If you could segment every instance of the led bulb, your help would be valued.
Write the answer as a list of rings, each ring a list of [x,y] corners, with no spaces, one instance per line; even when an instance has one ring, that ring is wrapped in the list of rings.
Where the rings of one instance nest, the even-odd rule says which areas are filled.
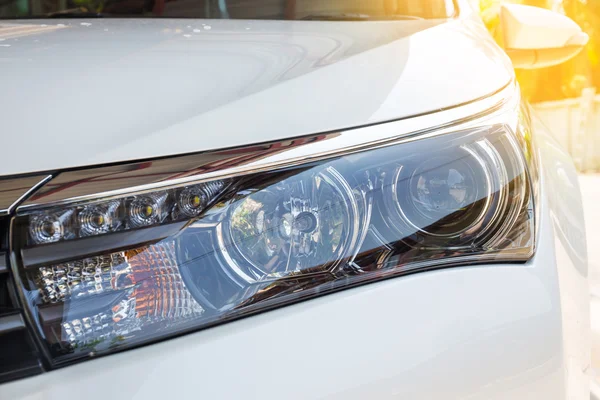
[[[180,212],[187,217],[195,217],[201,214],[208,204],[217,197],[225,186],[225,181],[220,180],[189,187],[180,192],[178,200],[178,207]]]
[[[203,190],[202,186],[196,186],[192,187],[185,188],[180,194],[178,204],[180,212],[186,216],[190,217],[194,217],[199,215],[203,210],[206,206],[209,200],[206,195],[205,191]]]
[[[129,216],[129,221],[132,227],[140,227],[153,225],[162,221],[165,215],[165,202],[167,198],[167,193],[157,193],[159,194],[146,195],[137,197],[130,203],[128,212]]]
[[[106,204],[86,206],[78,213],[78,219],[80,230],[80,236],[90,236],[110,232],[119,224],[119,222],[116,216],[116,212],[121,202],[116,201]]]
[[[31,221],[29,227],[29,232],[32,239],[36,244],[51,243],[59,241],[65,238],[68,234],[68,221],[73,214],[74,210],[68,210],[61,213],[45,214],[36,215]]]
[[[94,203],[84,203],[50,213],[43,211],[33,213],[28,216],[29,234],[28,244],[34,245],[101,235],[164,223],[184,220],[197,217],[220,196],[229,181],[225,180],[219,180],[182,187],[168,189],[146,194],[136,195]]]

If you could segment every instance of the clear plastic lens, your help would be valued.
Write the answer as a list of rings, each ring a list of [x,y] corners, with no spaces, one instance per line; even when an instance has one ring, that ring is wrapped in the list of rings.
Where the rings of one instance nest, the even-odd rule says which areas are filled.
[[[32,218],[29,227],[29,232],[32,239],[37,243],[50,243],[62,240],[70,234],[69,230],[68,221],[73,214],[73,210],[67,210],[61,213],[40,214]]]
[[[179,200],[179,205],[181,212],[185,215],[189,217],[193,217],[198,215],[203,209],[207,203],[207,199],[203,191],[198,188],[186,188],[181,192]]]
[[[23,250],[24,276],[33,311],[56,362],[141,343],[185,330],[218,323],[268,307],[363,282],[417,270],[457,264],[500,260],[525,261],[533,254],[534,242],[533,198],[526,163],[512,133],[502,125],[384,147],[305,166],[241,177],[231,182],[216,181],[47,213],[36,214],[22,220],[34,245],[65,241],[93,235],[106,235],[101,242],[80,242],[90,255],[69,257],[59,243]],[[115,232],[136,228],[136,241],[125,245]],[[45,251],[44,262],[28,266],[28,251]]]
[[[60,324],[45,327],[61,339],[56,343],[64,349],[83,349],[92,352],[98,345],[111,345],[124,340],[144,328],[157,329],[176,326],[180,323],[200,316],[205,311],[191,296],[180,276],[174,253],[174,246],[172,242],[104,256],[94,257],[75,262],[40,269],[38,284],[45,303],[55,303],[46,307],[43,311],[49,311],[56,307],[63,308],[64,317]],[[70,306],[56,303],[69,297]],[[82,309],[76,306],[78,300],[88,307]]]
[[[230,206],[230,213],[224,224],[224,232],[219,232],[219,239],[225,254],[235,265],[233,269],[245,282],[252,282],[280,278],[289,274],[296,273],[316,267],[326,269],[340,262],[354,246],[361,222],[356,201],[349,186],[334,168],[328,168],[321,170],[310,170],[275,183],[261,190],[253,190],[243,194]]]
[[[133,282],[129,278],[130,268],[126,262],[124,253],[117,253],[109,255],[94,257],[82,260],[44,267],[40,268],[38,283],[43,301],[47,303],[53,303],[63,300],[69,296],[79,298],[112,290],[124,289],[132,286]]]
[[[192,218],[198,216],[206,207],[211,201],[217,197],[225,186],[225,181],[214,181],[201,185],[197,185],[184,188],[179,194],[178,205],[179,212],[184,216]]]
[[[501,156],[486,138],[475,143],[461,146],[437,153],[433,152],[425,160],[417,159],[402,163],[385,174],[391,177],[382,184],[389,195],[384,197],[385,206],[380,211],[389,218],[391,228],[402,235],[412,233],[448,239],[457,238],[465,244],[469,243],[465,238],[469,230],[479,225],[485,216],[493,213],[492,207],[499,206],[492,201],[500,194],[494,192],[503,190],[507,182],[505,166],[499,162]],[[480,234],[482,229],[476,229],[473,233]],[[441,241],[447,245],[448,241]]]
[[[138,227],[154,225],[160,222],[164,219],[166,210],[164,208],[167,195],[166,193],[160,193],[156,194],[136,197],[131,203],[129,207],[129,222],[132,227]]]
[[[142,195],[66,208],[59,211],[43,212],[35,213],[29,216],[29,244],[41,244],[107,234],[119,231],[154,226],[162,223],[180,221],[200,215],[221,193],[228,183],[225,179],[211,182],[199,184],[183,188]]]
[[[105,204],[85,206],[78,214],[78,220],[80,228],[80,236],[89,236],[107,233],[115,229],[119,223],[118,217],[115,215],[120,205],[121,204],[117,201]]]
[[[439,157],[427,161],[417,167],[407,183],[411,207],[415,214],[415,219],[421,220],[414,225],[427,226],[452,215],[454,221],[449,221],[447,230],[449,234],[456,234],[463,231],[474,224],[485,210],[485,204],[478,204],[478,200],[487,198],[489,194],[485,171],[480,165],[470,165],[470,159],[453,160],[445,157]]]

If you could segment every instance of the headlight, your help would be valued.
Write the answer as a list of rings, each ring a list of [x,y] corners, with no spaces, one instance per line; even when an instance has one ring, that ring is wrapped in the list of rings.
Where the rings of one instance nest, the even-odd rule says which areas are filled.
[[[215,324],[283,304],[391,276],[442,267],[498,261],[525,262],[534,252],[534,205],[527,165],[516,133],[508,125],[493,125],[425,138],[412,138],[398,143],[295,166],[230,177],[134,191],[124,195],[70,202],[66,205],[48,205],[19,214],[13,224],[13,249],[31,318],[36,323],[54,364],[93,354],[103,353]]]

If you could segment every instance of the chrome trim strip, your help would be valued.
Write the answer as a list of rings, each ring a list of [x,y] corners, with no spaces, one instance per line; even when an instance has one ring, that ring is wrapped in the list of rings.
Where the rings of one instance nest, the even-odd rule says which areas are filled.
[[[19,204],[24,201],[37,191],[37,190],[41,188],[47,183],[52,180],[53,176],[54,175],[47,175],[29,190],[17,199],[9,208],[9,213],[12,213]]]
[[[164,239],[174,235],[183,230],[190,221],[185,221],[156,226],[151,229],[139,229],[117,232],[110,235],[101,235],[88,237],[75,241],[64,241],[45,245],[22,249],[21,254],[22,264],[25,269],[30,269],[50,264],[56,264],[70,260],[76,259],[80,259],[97,255],[104,254],[108,251],[115,253],[130,248],[135,245],[139,247],[156,243]]]
[[[182,185],[263,172],[278,168],[290,167],[369,149],[446,133],[452,130],[471,128],[476,124],[481,125],[503,111],[508,106],[517,108],[519,100],[517,84],[511,82],[497,93],[481,100],[434,113],[364,127],[245,147],[164,158],[156,160],[125,163],[121,165],[91,168],[62,172],[16,209],[19,215],[52,206],[61,206],[100,199],[108,200],[138,193],[144,193]]]
[[[7,215],[11,213],[19,203],[42,185],[50,180],[52,176],[47,174],[40,174],[42,175],[37,175],[22,177],[17,177],[4,179],[0,179],[0,216]]]

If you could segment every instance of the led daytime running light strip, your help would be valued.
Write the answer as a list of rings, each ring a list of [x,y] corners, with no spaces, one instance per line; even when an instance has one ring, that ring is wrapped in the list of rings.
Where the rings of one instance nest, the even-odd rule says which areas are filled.
[[[185,187],[181,189],[175,189],[148,194],[128,197],[122,199],[90,204],[46,212],[37,212],[29,215],[29,232],[30,244],[43,244],[99,235],[125,230],[157,225],[162,223],[180,221],[199,216],[222,192],[226,188],[228,181],[220,180]]]

